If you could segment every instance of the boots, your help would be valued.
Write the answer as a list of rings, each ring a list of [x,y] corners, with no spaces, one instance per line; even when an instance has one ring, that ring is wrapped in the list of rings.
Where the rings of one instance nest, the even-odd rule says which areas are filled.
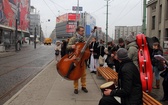
[[[153,89],[160,89],[160,80],[156,80],[156,86],[153,87]]]

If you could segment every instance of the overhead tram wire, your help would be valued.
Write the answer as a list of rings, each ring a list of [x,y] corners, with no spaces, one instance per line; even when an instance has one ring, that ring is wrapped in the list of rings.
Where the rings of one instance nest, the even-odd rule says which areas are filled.
[[[52,11],[52,10],[48,5],[45,0],[43,0],[46,5],[54,15],[56,18],[56,13],[55,15],[54,11]]]
[[[55,4],[65,10],[67,10],[67,9],[53,1],[54,0],[51,0],[49,1]]]
[[[128,12],[131,12],[141,1],[142,0],[138,1],[136,5],[128,11],[125,15],[120,18],[116,20],[111,24],[113,24],[117,22],[118,22],[124,18],[122,17],[124,17],[130,13]]]
[[[102,6],[102,7],[90,13],[94,13],[104,8],[105,7],[107,6]]]
[[[128,3],[132,0],[128,0],[126,4],[119,14],[116,18],[115,20],[119,19],[118,18],[126,8],[128,5]]]
[[[105,5],[92,12],[90,13],[94,13],[104,8],[105,7],[107,7]],[[113,0],[109,2],[109,4],[114,1],[115,0]]]

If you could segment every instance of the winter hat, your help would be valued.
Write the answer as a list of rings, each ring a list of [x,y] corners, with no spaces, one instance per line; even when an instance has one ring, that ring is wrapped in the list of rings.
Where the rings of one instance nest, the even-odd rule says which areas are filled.
[[[126,39],[125,40],[129,42],[132,42],[136,40],[135,36],[131,34],[131,35],[126,36]]]
[[[123,38],[119,38],[118,41],[120,43],[124,43],[124,42]]]
[[[117,52],[117,56],[119,60],[123,60],[128,58],[128,53],[126,49],[124,48],[119,48]]]
[[[57,40],[56,43],[61,43],[61,41]]]
[[[156,37],[152,37],[153,43],[155,44],[159,44],[160,42],[158,38]]]

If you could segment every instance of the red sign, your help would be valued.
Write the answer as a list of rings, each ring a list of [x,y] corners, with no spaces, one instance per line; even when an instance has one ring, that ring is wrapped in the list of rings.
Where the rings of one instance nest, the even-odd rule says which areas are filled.
[[[76,21],[76,13],[68,13],[68,21]],[[78,14],[77,17],[78,21],[80,18],[80,14]]]

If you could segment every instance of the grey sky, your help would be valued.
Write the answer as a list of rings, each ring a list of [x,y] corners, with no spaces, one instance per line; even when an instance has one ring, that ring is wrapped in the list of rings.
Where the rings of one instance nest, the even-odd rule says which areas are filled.
[[[143,4],[143,0],[110,0],[109,3],[109,17],[108,21],[109,25],[108,32],[110,36],[114,35],[114,26],[127,26],[138,25],[142,25],[142,21],[143,11],[142,12]],[[56,16],[61,15],[68,12],[75,12],[73,11],[72,10],[72,6],[76,6],[77,4],[77,0],[31,0],[31,5],[36,7],[40,14],[42,23],[42,30],[47,38],[54,28],[56,23]],[[79,5],[83,7],[83,11],[85,11],[89,13],[96,18],[96,23],[98,27],[102,27],[102,29],[105,33],[106,23],[106,3],[108,3],[104,0],[79,0]],[[52,20],[49,22],[47,22],[48,19]],[[46,34],[47,32],[47,36]]]

